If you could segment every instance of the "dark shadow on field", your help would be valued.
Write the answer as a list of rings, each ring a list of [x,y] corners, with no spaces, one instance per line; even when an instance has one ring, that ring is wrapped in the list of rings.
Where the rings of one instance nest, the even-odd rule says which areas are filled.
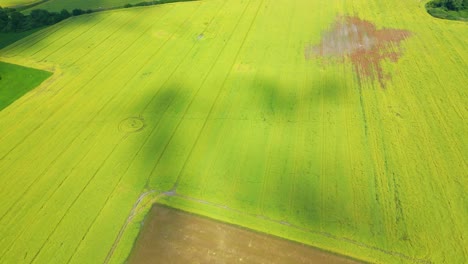
[[[0,32],[0,50],[16,42],[33,34],[43,29],[44,29],[44,27],[40,27],[40,28],[33,29],[26,31],[22,32],[18,32],[6,33]]]
[[[330,78],[324,79],[323,77],[321,80],[312,82],[305,87],[291,87],[291,89],[283,87],[278,87],[274,81],[266,80],[259,81],[263,85],[256,87],[252,87],[250,93],[255,94],[257,100],[252,102],[253,103],[252,107],[260,110],[270,116],[280,116],[289,119],[297,113],[306,111],[316,111],[322,102],[326,104],[336,104],[336,107],[339,107],[338,102],[340,92],[344,92],[345,88],[341,87],[337,81]],[[307,122],[307,117],[295,117],[301,119]]]
[[[142,156],[143,160],[143,166],[147,168],[147,178],[145,188],[149,190],[154,189],[149,184],[151,174],[157,165],[171,168],[174,164],[175,160],[167,160],[162,163],[160,162],[163,153],[173,136],[174,130],[181,121],[181,116],[179,112],[170,106],[179,105],[183,105],[187,103],[185,98],[179,94],[179,84],[172,84],[167,86],[163,86],[153,94],[149,94],[144,97],[149,99],[144,102],[142,110],[138,115],[143,117],[145,119],[146,129],[149,134],[146,143],[143,147],[144,152]]]
[[[331,83],[320,88],[312,84],[304,89],[304,93],[291,92],[286,89],[280,89],[273,81],[261,80],[262,86],[252,86],[235,93],[243,99],[242,104],[234,107],[229,105],[229,101],[237,99],[229,97],[232,91],[225,91],[227,95],[219,102],[207,101],[204,107],[205,113],[197,115],[202,117],[190,117],[190,112],[186,109],[191,106],[192,100],[184,92],[183,84],[173,84],[163,87],[154,94],[146,96],[150,100],[139,115],[144,117],[147,123],[154,127],[146,127],[153,132],[148,141],[149,147],[144,148],[149,151],[143,154],[151,164],[170,168],[176,163],[181,163],[180,161],[168,159],[161,163],[161,159],[166,153],[164,152],[169,145],[182,145],[178,143],[186,142],[184,137],[189,135],[195,140],[195,135],[207,133],[207,127],[200,125],[200,129],[181,133],[174,133],[183,126],[185,121],[204,123],[213,123],[222,120],[232,121],[234,125],[241,126],[235,128],[245,129],[241,125],[247,121],[269,127],[275,124],[291,123],[285,129],[295,128],[296,124],[313,122],[317,119],[310,120],[311,113],[319,110],[321,97],[327,103],[338,103],[339,88],[337,83]],[[249,160],[257,160],[263,157],[246,152]],[[240,115],[231,109],[238,108],[245,110]],[[193,147],[194,142],[188,142],[186,147]],[[309,113],[306,117],[299,114],[303,112]],[[150,189],[156,187],[148,184],[146,188]],[[208,113],[213,104],[215,104],[213,111]],[[160,191],[168,191],[172,189],[156,189]],[[226,165],[234,161],[225,160]],[[236,152],[234,148],[226,151]],[[235,133],[234,129],[226,133]],[[215,146],[204,146],[209,149]],[[178,177],[172,177],[174,181]],[[179,180],[183,181],[183,176]],[[243,121],[237,123],[237,120]]]
[[[352,232],[359,233],[346,222],[350,218],[343,209],[349,201],[332,200],[323,198],[322,181],[331,178],[336,179],[350,177],[345,170],[339,171],[334,170],[333,166],[345,162],[334,156],[333,151],[325,152],[321,149],[322,137],[329,135],[339,135],[339,131],[322,134],[324,121],[318,118],[322,104],[329,104],[339,109],[339,93],[347,89],[331,78],[323,78],[302,86],[280,87],[272,80],[255,80],[258,85],[252,84],[245,87],[233,87],[229,90],[222,90],[218,101],[207,100],[204,106],[206,118],[186,118],[190,113],[186,110],[192,106],[193,95],[187,96],[187,91],[181,83],[163,86],[153,95],[147,95],[151,100],[146,102],[141,115],[146,119],[147,128],[151,132],[143,152],[143,167],[147,168],[147,180],[145,189],[193,198],[203,202],[246,214],[302,231],[332,237],[340,234],[333,232],[345,228]],[[188,166],[194,152],[199,147],[207,152],[206,160],[201,159],[204,164],[211,164],[206,175],[199,175]],[[251,142],[246,146],[231,144],[225,141],[236,137],[237,130],[246,133],[265,134],[265,139],[259,138],[259,142]],[[210,125],[229,121],[229,129],[220,130],[218,138],[199,140],[205,137]],[[221,194],[214,202],[202,193],[207,182],[216,182],[221,183],[216,193]],[[245,175],[235,175],[237,171],[249,172],[253,166],[267,164],[257,173]],[[187,130],[186,122],[200,123]],[[229,102],[232,101],[241,103],[233,107]],[[234,163],[237,168],[235,173],[232,169]],[[187,188],[187,180],[193,188]],[[242,109],[241,113],[237,113],[235,109]],[[333,160],[323,164],[322,160]],[[183,192],[178,188],[184,184]],[[292,141],[291,137],[301,137]],[[338,181],[329,184],[339,185]],[[281,135],[273,135],[279,131]]]
[[[253,177],[263,178],[254,188],[249,190],[252,200],[242,193],[242,189],[238,192],[233,191],[234,200],[240,200],[244,203],[253,205],[248,208],[254,211],[261,212],[262,216],[274,221],[303,226],[313,230],[326,230],[328,225],[336,225],[336,217],[343,214],[339,204],[329,203],[320,198],[322,190],[320,184],[322,178],[340,178],[335,175],[331,175],[334,171],[330,164],[322,163],[323,160],[334,160],[334,164],[345,163],[333,156],[333,152],[327,153],[322,151],[321,146],[325,137],[335,135],[340,136],[338,131],[322,131],[327,121],[326,113],[321,113],[323,104],[330,105],[336,109],[340,109],[339,100],[340,94],[347,87],[341,87],[337,80],[330,78],[322,77],[303,86],[293,85],[282,87],[278,86],[274,80],[265,80],[255,81],[262,85],[247,87],[245,98],[252,98],[244,103],[250,107],[253,114],[246,119],[257,123],[259,131],[275,131],[269,137],[266,145],[251,142],[247,152],[225,149],[226,152],[247,156],[246,163],[237,165],[248,167],[267,162],[264,175],[238,175],[237,186],[248,185]],[[233,156],[223,161],[226,166],[241,159]],[[244,128],[254,134],[257,128],[254,124]],[[327,208],[329,215],[323,215],[318,208]],[[259,200],[258,192],[263,192],[263,202]],[[264,119],[255,119],[259,111]],[[345,204],[347,201],[334,201]],[[282,167],[282,163],[291,165]],[[345,173],[340,177],[348,177]],[[292,136],[298,140],[291,140]],[[224,173],[229,174],[229,170]]]

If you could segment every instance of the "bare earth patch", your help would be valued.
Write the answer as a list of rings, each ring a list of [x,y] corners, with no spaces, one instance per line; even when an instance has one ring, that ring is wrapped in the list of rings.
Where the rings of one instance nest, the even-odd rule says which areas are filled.
[[[349,264],[360,263],[354,260],[319,250],[308,246],[234,226],[159,205],[155,205],[148,216],[128,261],[133,264],[138,263],[299,263],[321,263],[340,264],[345,263]]]
[[[371,81],[378,80],[382,87],[385,87],[385,80],[390,77],[389,74],[384,73],[381,64],[385,59],[396,63],[402,54],[402,50],[400,46],[401,42],[411,36],[411,32],[406,30],[394,29],[377,29],[375,25],[368,21],[362,20],[358,17],[344,16],[339,16],[329,31],[324,33],[322,40],[318,45],[305,47],[305,55],[306,59],[321,58],[337,58],[344,62],[344,58],[349,58],[359,79],[364,78],[371,80]]]

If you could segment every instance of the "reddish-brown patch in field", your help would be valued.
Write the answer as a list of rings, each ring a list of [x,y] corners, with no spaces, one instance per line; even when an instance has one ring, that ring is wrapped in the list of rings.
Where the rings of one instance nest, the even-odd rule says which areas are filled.
[[[315,46],[307,46],[305,49],[305,55],[306,59],[311,59],[315,57],[335,57],[343,60],[347,57],[350,59],[359,78],[367,78],[373,81],[377,79],[384,88],[385,86],[384,80],[390,76],[384,73],[381,64],[383,60],[389,60],[395,63],[402,54],[400,43],[411,35],[410,31],[395,29],[387,29],[385,28],[378,30],[374,24],[356,17],[340,16],[329,31],[325,33],[320,44]]]

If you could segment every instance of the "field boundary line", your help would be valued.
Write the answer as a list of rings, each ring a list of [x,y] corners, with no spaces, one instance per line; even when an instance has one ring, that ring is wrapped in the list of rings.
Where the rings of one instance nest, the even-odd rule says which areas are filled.
[[[321,231],[318,231],[302,227],[283,220],[276,220],[261,214],[247,213],[237,209],[232,208],[226,205],[215,203],[205,200],[184,195],[178,194],[172,190],[166,191],[150,190],[142,193],[134,204],[124,224],[121,228],[103,264],[108,264],[116,250],[128,226],[137,214],[149,207],[144,207],[137,210],[143,199],[152,194],[157,193],[155,197],[148,202],[150,208],[156,204],[158,204],[158,200],[169,197],[174,197],[188,201],[191,201],[196,203],[218,208],[223,210],[242,215],[256,218],[262,221],[266,221],[271,223],[280,225],[295,229],[302,232],[322,236],[331,239],[351,244],[368,250],[381,252],[381,253],[400,259],[404,259],[415,263],[428,264],[434,263],[432,261],[425,259],[411,257],[399,252],[386,250],[378,247],[366,244],[350,238],[337,236],[333,234]],[[274,236],[289,240],[291,239],[273,234]],[[307,244],[309,246],[325,250],[327,250],[320,247]],[[226,223],[224,220],[216,220]],[[255,230],[252,227],[247,229]],[[338,252],[334,252],[334,253],[342,255]],[[174,207],[169,205],[172,209]],[[203,214],[195,213],[199,215]],[[263,233],[265,232],[259,231],[257,231]]]
[[[159,198],[166,196],[169,196],[174,195],[170,192],[159,192],[155,190],[151,190],[145,192],[140,195],[130,211],[129,215],[126,220],[124,224],[119,231],[119,232],[112,245],[103,263],[106,264],[111,260],[114,254],[114,253],[118,246],[127,228],[127,227],[131,222],[138,212],[137,209],[139,205],[143,200],[146,197],[154,193],[158,193],[152,200],[152,204],[156,202]]]
[[[272,223],[278,224],[289,227],[289,228],[293,228],[302,232],[319,235],[325,237],[336,240],[341,241],[355,245],[359,247],[381,252],[381,253],[402,259],[404,259],[418,263],[427,264],[433,263],[430,260],[418,258],[411,257],[399,252],[386,250],[378,247],[366,244],[350,238],[342,237],[337,236],[333,234],[321,231],[318,231],[302,227],[288,222],[283,220],[276,220],[264,215],[249,213],[244,212],[237,209],[232,208],[226,205],[214,203],[206,200],[201,199],[183,195],[171,192],[164,192],[171,194],[165,196],[171,197],[175,197],[189,201],[192,201],[201,204],[203,204],[239,214],[252,217]],[[175,207],[170,206],[171,208]]]

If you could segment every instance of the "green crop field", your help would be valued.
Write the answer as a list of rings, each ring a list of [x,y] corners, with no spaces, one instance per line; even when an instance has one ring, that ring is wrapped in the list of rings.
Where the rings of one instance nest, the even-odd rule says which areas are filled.
[[[143,0],[72,0],[48,0],[30,9],[45,9],[51,11],[61,11],[62,9],[66,9],[70,11],[76,8],[84,9],[85,10],[90,9],[94,10],[94,9],[118,7],[122,7],[126,4],[134,4],[142,2],[146,2]],[[146,1],[148,2],[152,2],[151,0]],[[156,0],[153,2],[158,2]]]
[[[75,17],[35,33],[0,50],[1,61],[54,72],[52,76],[27,95],[20,98],[0,112],[0,263],[122,263],[128,255],[139,230],[141,221],[153,202],[157,202],[375,263],[467,263],[467,134],[468,26],[463,22],[438,20],[425,13],[424,1],[332,0],[246,0],[240,1],[202,0],[202,1],[109,11]]]

